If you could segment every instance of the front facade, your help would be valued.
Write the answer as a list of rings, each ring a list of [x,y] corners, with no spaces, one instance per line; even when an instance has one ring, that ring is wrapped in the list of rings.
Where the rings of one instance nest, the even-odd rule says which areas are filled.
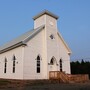
[[[43,11],[43,12],[39,14],[33,18],[34,20],[34,30],[26,32],[26,33],[12,41],[8,43],[1,47],[0,48],[0,78],[13,79],[49,79],[49,72],[52,71],[63,71],[69,74],[70,74],[70,56],[71,52],[67,45],[58,31],[57,24],[57,22],[58,16],[55,15],[48,11]]]

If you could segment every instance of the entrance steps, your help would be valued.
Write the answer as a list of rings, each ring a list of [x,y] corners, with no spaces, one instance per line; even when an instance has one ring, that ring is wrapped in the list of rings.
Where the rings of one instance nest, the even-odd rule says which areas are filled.
[[[58,80],[63,83],[76,83],[85,82],[89,81],[89,77],[88,74],[81,74],[83,75],[79,74],[75,75],[67,74],[65,72],[55,71],[50,71],[49,74],[49,79],[52,80]]]

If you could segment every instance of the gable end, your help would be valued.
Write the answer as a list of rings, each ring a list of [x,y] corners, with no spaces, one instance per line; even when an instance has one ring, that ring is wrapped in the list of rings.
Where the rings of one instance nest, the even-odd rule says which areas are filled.
[[[70,49],[62,37],[58,31],[57,33],[64,45],[68,51],[69,56],[71,53],[72,53]]]

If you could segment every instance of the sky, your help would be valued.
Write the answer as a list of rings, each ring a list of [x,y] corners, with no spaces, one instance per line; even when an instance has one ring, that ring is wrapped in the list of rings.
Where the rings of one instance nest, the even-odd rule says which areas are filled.
[[[0,0],[0,45],[2,45],[7,42],[15,38],[20,35],[21,35],[34,27],[34,23],[32,18],[39,13],[44,10],[47,10],[59,16],[58,23],[58,27],[59,31],[64,39],[68,45],[72,52],[71,59],[71,61],[78,60],[82,60],[82,59],[90,61],[90,0]]]

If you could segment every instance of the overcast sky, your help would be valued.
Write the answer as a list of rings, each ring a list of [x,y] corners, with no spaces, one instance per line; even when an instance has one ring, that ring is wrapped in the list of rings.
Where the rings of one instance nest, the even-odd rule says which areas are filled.
[[[27,31],[33,28],[34,23],[32,18],[37,14],[46,9],[47,10],[48,10],[59,16],[58,23],[58,28],[63,37],[72,51],[71,60],[79,59],[80,61],[83,57],[83,59],[90,60],[90,0],[0,0],[0,45],[1,45],[13,39]]]

